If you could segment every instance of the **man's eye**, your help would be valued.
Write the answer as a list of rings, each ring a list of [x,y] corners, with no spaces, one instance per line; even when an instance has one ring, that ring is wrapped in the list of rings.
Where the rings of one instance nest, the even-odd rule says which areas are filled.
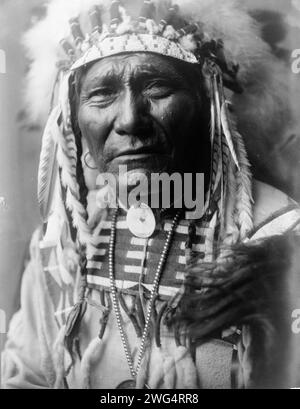
[[[165,98],[171,95],[174,91],[173,87],[166,81],[155,81],[148,84],[145,89],[146,94],[151,98],[157,98],[157,99],[161,98]]]
[[[114,97],[115,96],[115,92],[112,88],[106,87],[102,87],[104,88],[100,88],[92,92],[89,96],[89,100],[96,102],[104,102],[108,101]]]

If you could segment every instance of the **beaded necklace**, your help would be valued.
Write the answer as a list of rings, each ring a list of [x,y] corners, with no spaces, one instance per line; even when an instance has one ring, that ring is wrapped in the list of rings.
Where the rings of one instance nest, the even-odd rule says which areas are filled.
[[[117,289],[115,281],[114,268],[114,260],[116,237],[116,225],[118,213],[118,209],[116,209],[112,219],[108,256],[109,260],[109,272],[110,286],[112,297],[113,308],[115,312],[117,323],[121,338],[126,358],[132,378],[123,382],[117,386],[117,389],[134,389],[136,386],[136,378],[141,365],[145,350],[148,333],[149,331],[155,298],[157,293],[161,277],[171,245],[174,234],[180,218],[181,211],[178,211],[175,216],[172,223],[171,228],[168,233],[158,265],[153,283],[153,287],[150,294],[150,298],[145,320],[145,324],[142,336],[141,343],[138,355],[137,364],[136,368],[134,368],[134,364],[127,336],[124,330],[122,320],[120,308],[117,297]],[[146,384],[144,388],[149,388]]]

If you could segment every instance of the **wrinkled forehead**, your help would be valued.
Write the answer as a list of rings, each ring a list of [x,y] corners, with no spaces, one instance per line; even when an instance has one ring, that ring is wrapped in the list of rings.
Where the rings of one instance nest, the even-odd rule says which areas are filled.
[[[168,57],[153,53],[126,53],[104,58],[93,63],[81,69],[77,70],[77,77],[80,83],[80,88],[83,86],[96,86],[99,81],[106,79],[111,79],[116,78],[125,80],[138,81],[144,76],[152,77],[165,78],[171,80],[175,80],[182,83],[182,85],[193,83],[197,74],[199,75],[199,70],[192,64],[184,62]]]

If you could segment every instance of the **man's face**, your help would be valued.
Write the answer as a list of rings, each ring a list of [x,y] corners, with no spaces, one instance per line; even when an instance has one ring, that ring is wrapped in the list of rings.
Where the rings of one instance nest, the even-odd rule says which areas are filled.
[[[117,173],[120,165],[127,165],[129,170],[134,169],[147,173],[164,171],[171,172],[185,172],[204,171],[204,164],[199,163],[199,157],[209,157],[206,130],[202,129],[203,119],[201,112],[202,104],[199,85],[192,80],[182,68],[183,65],[163,56],[145,53],[120,55],[101,60],[93,64],[84,74],[81,79],[78,108],[78,122],[82,136],[86,139],[89,150],[100,172],[108,172]]]

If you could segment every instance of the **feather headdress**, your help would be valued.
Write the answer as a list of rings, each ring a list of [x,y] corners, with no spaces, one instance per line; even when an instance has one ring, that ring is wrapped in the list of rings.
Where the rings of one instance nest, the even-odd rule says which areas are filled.
[[[265,124],[275,111],[279,113],[282,99],[272,94],[272,101],[277,101],[277,105],[268,100],[267,92],[272,92],[272,85],[278,81],[278,64],[275,65],[268,46],[261,38],[260,28],[246,11],[243,2],[234,0],[225,0],[221,2],[217,0],[179,0],[175,3],[180,7],[180,15],[185,16],[188,22],[194,21],[200,23],[203,30],[210,39],[221,39],[224,43],[224,50],[227,60],[236,62],[239,66],[238,78],[240,83],[247,91],[241,96],[234,97],[239,101],[238,107],[242,106],[239,110],[240,118],[248,117],[247,123],[257,124],[257,128],[265,128]],[[23,41],[31,63],[26,82],[25,97],[26,105],[32,120],[45,122],[47,118],[53,85],[55,81],[57,72],[56,62],[66,58],[59,44],[62,39],[70,37],[70,19],[82,16],[80,20],[81,25],[88,28],[87,32],[91,34],[91,24],[88,17],[89,13],[93,6],[102,6],[101,18],[103,24],[107,25],[110,21],[109,12],[111,0],[63,0],[53,0],[48,2],[47,13],[46,17],[31,28],[25,35]],[[160,23],[160,16],[164,16],[171,2],[163,0],[153,2],[158,4],[156,21]],[[123,1],[133,13],[141,9],[142,1],[138,0]],[[184,43],[189,48],[192,42],[190,37],[186,36]],[[277,94],[282,95],[282,89]],[[242,110],[248,111],[243,115]],[[279,85],[283,88],[283,84]]]
[[[190,64],[197,64],[201,67],[211,103],[211,142],[212,146],[211,181],[206,200],[205,214],[209,216],[217,202],[220,225],[220,240],[232,242],[244,238],[252,228],[251,174],[242,138],[237,129],[223,87],[239,92],[250,84],[256,83],[256,92],[266,78],[259,75],[267,69],[266,62],[270,56],[267,45],[260,39],[257,26],[240,3],[234,0],[219,1],[213,0],[180,0],[175,4],[168,0],[153,1],[149,0],[51,0],[48,5],[46,16],[26,34],[24,40],[31,63],[27,79],[26,99],[32,120],[38,119],[45,121],[50,107],[52,111],[45,132],[39,172],[39,196],[43,219],[47,221],[51,206],[55,184],[53,178],[59,179],[66,212],[77,234],[78,244],[83,253],[92,244],[93,238],[86,207],[82,200],[80,183],[77,172],[82,152],[81,142],[75,138],[71,124],[71,104],[70,98],[74,71],[101,58],[120,53],[137,51],[157,53],[182,60]],[[73,336],[84,311],[84,275],[87,270],[82,267],[83,289],[79,300],[67,323],[66,333]],[[67,345],[72,345],[69,339]]]
[[[175,5],[169,0],[146,1],[136,0],[72,0],[53,0],[48,2],[46,16],[27,32],[24,37],[24,43],[31,63],[26,82],[25,99],[31,119],[45,123],[51,102],[54,100],[55,92],[60,95],[61,110],[66,110],[66,105],[63,99],[67,94],[67,79],[61,80],[62,75],[57,74],[59,70],[68,75],[70,68],[74,68],[103,56],[123,51],[146,50],[168,55],[191,62],[204,64],[207,56],[221,68],[222,84],[231,83],[233,90],[245,88],[243,95],[234,95],[232,100],[237,100],[238,113],[237,124],[244,120],[251,124],[251,111],[255,112],[255,127],[259,117],[264,125],[270,116],[270,112],[263,117],[269,106],[259,108],[261,99],[257,93],[259,89],[265,90],[268,82],[274,80],[273,76],[266,77],[265,72],[273,74],[271,57],[267,46],[260,37],[259,29],[240,2],[229,0],[221,2],[214,0],[179,0]],[[218,118],[217,125],[222,116],[221,124],[232,157],[237,165],[237,157],[226,118],[227,108],[221,95],[222,91],[219,86],[214,89],[214,113]],[[248,92],[249,86],[256,93],[254,102]],[[141,34],[141,40],[133,40],[135,32]],[[42,186],[43,195],[52,189]],[[44,175],[40,173],[40,180],[49,181]],[[276,109],[277,104],[271,103],[270,109]],[[42,167],[46,170],[44,157]],[[106,43],[109,39],[109,51]],[[52,146],[51,152],[57,152]],[[59,87],[64,90],[56,92]],[[64,85],[56,87],[59,83]]]

